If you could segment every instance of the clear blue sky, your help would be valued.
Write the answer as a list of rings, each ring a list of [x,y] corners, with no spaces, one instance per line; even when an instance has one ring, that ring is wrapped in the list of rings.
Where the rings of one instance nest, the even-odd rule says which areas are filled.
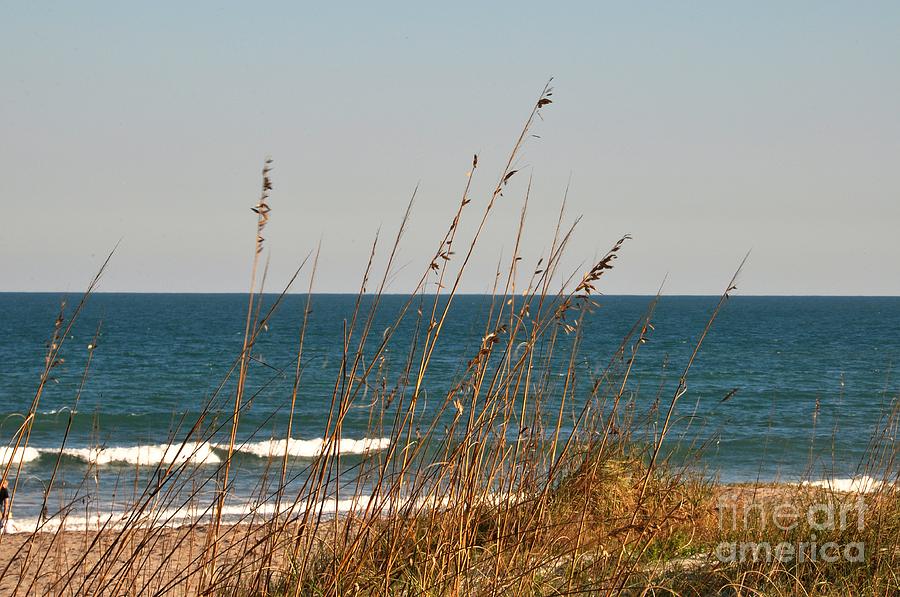
[[[533,261],[549,246],[552,222],[570,176],[569,217],[583,216],[566,267],[590,261],[624,232],[634,236],[603,291],[651,294],[667,272],[669,293],[718,293],[748,248],[753,250],[740,291],[758,294],[900,294],[900,2],[438,3],[398,3],[1,2],[0,15],[0,290],[80,290],[114,242],[124,239],[101,289],[112,291],[239,291],[246,288],[261,160],[270,153],[275,160],[272,222],[268,230],[273,288],[321,238],[323,250],[317,287],[320,291],[355,291],[376,227],[391,236],[415,184],[421,189],[391,291],[407,291],[454,211],[474,151],[482,158],[472,197],[480,209],[539,90],[552,74],[556,93],[518,165],[535,179],[524,256]],[[513,180],[463,288],[475,292],[488,290],[498,257],[509,254],[527,175]]]

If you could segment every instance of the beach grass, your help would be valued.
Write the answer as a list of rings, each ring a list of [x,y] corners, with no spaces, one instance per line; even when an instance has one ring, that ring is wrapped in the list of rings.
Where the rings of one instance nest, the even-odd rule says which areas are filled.
[[[894,594],[900,586],[900,501],[895,441],[899,408],[895,398],[874,434],[869,458],[860,464],[860,478],[872,479],[865,487],[843,488],[780,484],[724,485],[695,465],[704,446],[696,445],[688,462],[674,458],[667,444],[680,400],[687,394],[695,358],[736,288],[737,273],[726,285],[704,328],[695,331],[693,352],[681,366],[676,391],[638,412],[631,375],[643,345],[652,341],[656,300],[652,300],[601,370],[587,381],[578,369],[585,318],[596,316],[597,295],[631,238],[623,234],[597,261],[580,270],[566,271],[561,264],[578,220],[568,224],[563,201],[548,253],[529,266],[520,257],[531,185],[526,190],[512,252],[497,269],[491,310],[483,323],[484,333],[452,386],[423,417],[421,406],[454,300],[498,201],[508,201],[520,154],[554,95],[548,84],[536,100],[487,199],[470,196],[479,165],[475,155],[455,213],[390,328],[373,333],[373,325],[410,218],[414,196],[386,250],[376,237],[360,283],[355,307],[336,341],[342,348],[319,452],[298,465],[290,450],[295,410],[303,395],[304,340],[311,315],[318,252],[311,254],[267,305],[263,231],[270,216],[271,160],[264,163],[261,197],[253,207],[256,219],[243,346],[195,419],[179,421],[161,458],[146,475],[136,470],[120,519],[97,518],[96,529],[66,531],[66,519],[78,513],[78,488],[59,509],[48,509],[56,472],[44,491],[46,514],[35,530],[0,536],[0,586],[5,594],[124,595],[556,595],[560,594],[783,595]],[[267,375],[254,370],[253,347],[273,314],[301,276],[308,276],[308,292],[293,367],[277,372],[294,380],[284,402],[289,424],[244,512],[226,519],[233,495],[233,465],[242,437],[264,432],[241,427],[241,417],[254,397],[247,378]],[[13,496],[43,390],[61,361],[68,332],[103,275],[108,258],[71,314],[62,311],[51,333],[43,374],[3,463]],[[345,419],[360,404],[367,405],[371,438],[390,438],[386,446],[350,460],[340,449]],[[386,348],[403,323],[417,330],[401,358],[385,359]],[[763,546],[805,545],[813,559],[775,557]],[[214,442],[225,455],[214,465],[195,457]],[[825,526],[805,514],[827,515],[826,504],[847,520]],[[843,549],[856,543],[865,546],[862,560]],[[87,486],[98,464],[93,463],[81,483]],[[473,223],[471,234],[460,233],[463,219]],[[385,265],[374,266],[383,250]]]

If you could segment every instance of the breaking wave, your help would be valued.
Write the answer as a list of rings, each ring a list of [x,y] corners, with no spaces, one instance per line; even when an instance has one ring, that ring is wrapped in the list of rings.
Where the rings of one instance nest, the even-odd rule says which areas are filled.
[[[283,456],[286,448],[289,456],[304,458],[313,458],[321,454],[325,446],[325,441],[321,438],[304,440],[293,438],[289,440],[280,439],[246,443],[235,447],[236,451],[264,458]],[[377,438],[347,439],[343,438],[338,441],[337,451],[342,454],[364,454],[374,451],[384,450],[390,446],[390,438]]]
[[[25,462],[30,462],[38,459],[41,455],[40,450],[30,447],[24,447],[14,448],[6,446],[0,448],[0,465],[4,466],[12,461],[13,465],[20,461]]]
[[[226,446],[203,442],[189,442],[183,444],[155,444],[130,446],[87,447],[67,448],[62,451],[64,456],[97,465],[122,464],[141,466],[153,466],[161,464],[217,464],[223,461]],[[323,452],[325,441],[321,438],[312,439],[268,440],[235,445],[235,452],[263,458],[283,456],[286,448],[289,456],[301,458],[314,458]],[[20,460],[26,463],[35,461],[43,457],[56,457],[59,448],[23,447],[14,450],[10,447],[0,447],[0,466],[11,461],[16,464]],[[383,450],[390,446],[390,438],[364,438],[360,439],[340,439],[336,450],[343,455],[360,454]]]
[[[91,463],[102,465],[114,463],[120,463],[141,466],[151,466],[159,464],[180,464],[184,463],[213,464],[221,462],[220,457],[214,452],[211,444],[204,442],[188,442],[183,445],[179,444],[162,444],[125,447],[75,448],[68,448],[63,451],[64,455]]]

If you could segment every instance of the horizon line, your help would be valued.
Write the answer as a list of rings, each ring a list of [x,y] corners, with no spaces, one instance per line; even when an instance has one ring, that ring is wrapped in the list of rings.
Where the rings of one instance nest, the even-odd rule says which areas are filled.
[[[799,293],[795,294],[785,293],[768,294],[764,293],[741,293],[729,295],[733,298],[747,297],[762,298],[900,298],[900,294],[809,294]],[[97,290],[90,294],[95,295],[233,295],[246,296],[248,291],[146,291],[142,290],[134,291],[103,291]],[[85,291],[23,290],[0,290],[0,294],[36,294],[59,295],[82,295]],[[289,295],[352,296],[358,296],[359,292],[349,292],[329,291],[308,293],[303,291],[285,293]],[[591,296],[600,297],[654,297],[657,293],[629,293],[597,293]],[[675,293],[671,294],[661,293],[660,297],[720,297],[723,293]],[[456,292],[453,296],[477,296],[481,297],[504,296],[508,295],[472,292]],[[381,292],[380,296],[408,296],[421,293],[399,292]],[[263,292],[262,296],[279,296],[281,292]],[[424,296],[436,296],[435,292],[424,293]],[[376,296],[376,294],[366,292],[363,296]]]

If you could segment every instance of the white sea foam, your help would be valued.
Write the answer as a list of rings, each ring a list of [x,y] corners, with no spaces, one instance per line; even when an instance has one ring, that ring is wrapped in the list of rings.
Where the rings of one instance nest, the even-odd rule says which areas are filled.
[[[5,446],[0,448],[0,465],[4,466],[10,462],[17,464],[20,460],[23,462],[30,462],[38,459],[41,455],[39,450],[31,447],[22,447],[16,448]]]
[[[23,518],[9,521],[5,532],[12,533],[55,532],[61,529],[70,531],[98,530],[102,529],[113,530],[128,527],[156,527],[179,528],[209,521],[212,511],[209,505],[202,507],[193,504],[182,508],[165,508],[138,515],[131,511],[121,510],[86,515],[82,513],[72,512],[65,516],[57,515],[43,522],[36,518]],[[447,509],[451,504],[451,497],[445,494],[418,497],[410,502],[409,498],[386,497],[379,499],[372,495],[362,495],[341,499],[328,498],[311,505],[310,512],[327,517],[353,512],[360,513],[376,507],[381,516],[411,510],[415,512]],[[286,499],[277,511],[275,502],[227,504],[222,511],[222,522],[226,524],[250,523],[254,517],[270,518],[276,515],[296,517],[307,511],[308,503],[302,500],[295,504]],[[481,496],[483,503],[496,506],[509,500],[516,502],[525,498],[524,494],[504,494],[491,493]]]
[[[179,444],[152,444],[148,445],[68,448],[63,451],[63,455],[98,465],[118,463],[141,466],[154,466],[160,464],[179,464],[187,462],[198,464],[216,464],[222,462],[221,452],[226,448],[205,442],[188,442],[183,446]],[[343,454],[361,454],[387,449],[390,445],[390,438],[339,439],[337,450]],[[235,449],[240,452],[264,458],[282,456],[285,452],[286,442],[282,439],[238,444]],[[308,440],[292,439],[287,443],[288,453],[292,457],[311,458],[322,453],[325,444],[322,438]],[[14,464],[20,460],[27,463],[39,459],[41,455],[56,456],[59,448],[39,447],[21,447],[15,450]],[[5,465],[13,454],[13,448],[0,446],[0,464]]]
[[[67,456],[102,465],[113,463],[121,463],[142,466],[151,466],[161,464],[179,464],[187,462],[193,463],[214,464],[222,461],[209,443],[188,442],[183,445],[179,444],[165,444],[92,448],[67,448],[62,452]]]
[[[852,478],[839,478],[825,479],[814,481],[803,481],[801,485],[824,488],[837,492],[848,493],[871,493],[879,490],[886,486],[881,480],[865,475]]]
[[[61,529],[66,531],[105,530],[121,529],[125,527],[159,527],[176,528],[197,524],[209,519],[211,510],[192,506],[182,508],[154,511],[150,514],[136,515],[130,511],[116,511],[86,515],[78,513],[71,513],[66,516],[55,516],[43,522],[33,517],[17,519],[8,521],[5,532],[10,533],[55,532]],[[255,504],[246,503],[227,505],[222,509],[222,522],[226,524],[234,524],[251,521],[252,516],[271,517],[276,513],[275,503]],[[331,516],[364,509],[371,500],[371,496],[359,496],[352,499],[325,499],[312,509],[317,513],[321,507],[322,515]],[[303,510],[302,504],[295,507],[289,503],[282,503],[281,513],[297,515]]]
[[[283,456],[286,448],[289,456],[311,458],[315,457],[322,453],[325,445],[324,439],[320,438],[304,440],[291,438],[288,442],[283,439],[252,442],[236,446],[236,450],[242,453],[251,454],[262,458]],[[363,454],[374,451],[384,450],[390,446],[390,438],[374,438],[352,439],[341,438],[338,443],[337,451],[343,454]]]

